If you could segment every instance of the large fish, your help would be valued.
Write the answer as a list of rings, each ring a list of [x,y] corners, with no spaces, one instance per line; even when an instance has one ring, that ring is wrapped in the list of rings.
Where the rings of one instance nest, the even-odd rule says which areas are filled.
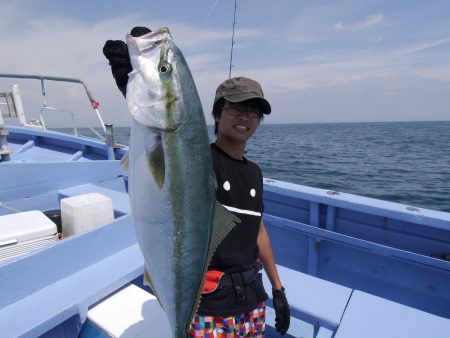
[[[128,155],[129,193],[132,213],[137,239],[145,260],[145,278],[152,288],[168,318],[175,337],[184,337],[198,306],[206,270],[212,255],[222,240],[239,220],[222,206],[215,201],[215,183],[207,129],[202,107],[192,76],[183,55],[174,43],[167,27],[140,37],[126,36],[133,71],[130,73],[127,88],[127,100],[129,111],[133,118]]]

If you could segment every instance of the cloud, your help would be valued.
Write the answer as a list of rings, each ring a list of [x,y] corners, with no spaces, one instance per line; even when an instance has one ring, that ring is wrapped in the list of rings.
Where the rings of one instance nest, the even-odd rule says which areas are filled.
[[[421,78],[431,80],[435,80],[439,81],[444,84],[443,89],[446,93],[450,92],[450,64],[446,64],[448,65],[431,66],[421,69],[413,70],[411,73],[416,75]]]
[[[334,30],[343,30],[345,26],[343,25],[345,24],[341,21],[338,22],[333,26]]]
[[[446,47],[450,42],[450,38],[428,31],[422,42],[407,44],[411,34],[393,42],[390,47],[382,41],[374,44],[373,32],[389,32],[387,23],[394,24],[389,13],[389,23],[381,9],[371,13],[377,13],[358,20],[354,15],[346,17],[342,9],[330,6],[302,10],[268,28],[265,23],[250,23],[244,28],[237,27],[233,76],[245,75],[259,80],[270,98],[283,113],[276,114],[266,120],[276,122],[313,120],[315,114],[326,122],[326,111],[333,108],[331,102],[343,112],[338,118],[345,118],[345,105],[355,106],[355,113],[348,118],[355,118],[357,109],[362,109],[363,105],[373,105],[384,98],[394,106],[395,102],[387,93],[399,86],[415,95],[421,92],[435,101],[448,105],[447,95],[438,96],[434,94],[439,86],[448,89],[450,80],[450,63]],[[118,125],[129,124],[126,102],[116,87],[107,61],[102,54],[103,43],[108,39],[123,39],[133,23],[152,22],[153,28],[168,24],[175,40],[184,53],[193,74],[209,122],[209,112],[216,86],[228,76],[231,36],[231,26],[209,25],[206,30],[204,23],[171,19],[164,22],[160,19],[143,17],[141,13],[129,12],[126,16],[99,17],[92,21],[81,21],[74,17],[33,15],[31,7],[20,1],[16,2],[5,2],[0,13],[0,44],[9,48],[2,48],[2,62],[0,72],[13,72],[75,77],[85,80],[101,104],[101,109],[107,122],[113,121]],[[307,118],[298,114],[295,107],[299,104],[314,113]],[[66,88],[64,92],[75,98],[77,90]],[[432,93],[425,85],[429,85],[436,90]],[[413,79],[408,87],[405,78]],[[358,13],[366,9],[359,8]]]
[[[206,31],[202,28],[194,26],[187,24],[174,23],[167,25],[170,27],[171,33],[175,41],[179,41],[180,48],[188,48],[192,49],[194,48],[203,47],[208,44],[215,43],[220,43],[224,41],[229,40],[231,36],[229,32],[218,30],[213,29]]]
[[[120,123],[126,123],[127,119],[122,116],[116,109],[125,107],[123,100],[115,87],[108,64],[102,53],[103,43],[108,39],[117,39],[123,36],[129,25],[137,17],[129,16],[101,21],[93,24],[85,23],[65,17],[37,17],[31,20],[21,20],[22,14],[20,3],[6,6],[7,10],[0,13],[0,28],[3,32],[0,36],[0,45],[9,47],[2,49],[2,63],[0,67],[0,72],[11,73],[57,76],[79,78],[85,81],[91,89],[94,95],[101,103],[102,108],[108,122],[112,112],[118,113]],[[91,111],[87,98],[80,87],[76,85],[61,85],[58,91],[52,82],[46,82],[48,104],[53,105],[75,111]],[[38,80],[28,86],[22,81],[2,79],[0,84],[2,89],[13,83],[20,83],[20,87],[24,94],[29,94],[33,99],[27,100],[28,95],[22,95],[29,119],[35,118],[41,102],[36,98],[40,92]],[[68,103],[59,101],[58,96],[66,96],[75,98],[75,102]],[[92,113],[86,120],[90,123],[96,123]],[[23,11],[27,12],[26,5]],[[21,24],[17,25],[20,20]]]
[[[270,79],[267,75],[261,78],[262,83],[267,87],[266,94],[273,108],[273,113],[266,119],[265,123],[286,123],[347,122],[393,121],[448,120],[448,107],[450,103],[450,98],[442,95],[445,87],[442,82],[432,79],[427,80],[412,74],[388,74],[356,78],[350,81],[300,89],[293,88],[276,93],[271,84],[284,80],[283,74],[278,74]],[[445,86],[449,89],[449,81]]]
[[[125,39],[126,32],[130,29],[130,23],[141,22],[140,16],[135,14],[98,20],[92,23],[84,22],[63,16],[39,16],[25,21],[18,27],[16,23],[26,11],[22,11],[22,2],[12,5],[5,5],[0,14],[0,27],[2,31],[0,38],[0,45],[9,47],[2,50],[2,62],[0,72],[11,73],[45,75],[80,78],[88,84],[94,96],[101,104],[100,108],[106,121],[115,121],[116,125],[130,124],[125,100],[116,87],[108,63],[102,52],[104,42],[109,39]],[[199,74],[197,82],[204,80],[204,84],[196,83],[204,92],[210,94],[218,83],[225,77],[225,73],[218,73],[217,63],[226,64],[222,59],[229,57],[229,44],[231,36],[228,30],[213,29],[205,30],[191,24],[151,21],[156,28],[168,24],[176,42],[183,51],[193,73]],[[67,103],[58,101],[57,97],[67,97],[79,101],[74,105],[69,104],[64,108],[75,111],[90,111],[87,98],[81,89],[76,86],[60,86],[61,90],[56,90],[51,82],[45,82],[48,89],[47,98],[51,105],[64,107]],[[24,99],[29,96],[33,98],[24,103],[30,119],[36,117],[41,103],[38,81],[29,88],[19,80]],[[236,31],[240,41],[259,35],[261,31],[250,29],[240,29]],[[1,89],[18,81],[0,79]],[[96,123],[92,113],[86,120],[90,123]],[[208,101],[210,95],[205,95]]]
[[[385,20],[385,18],[383,14],[379,13],[378,14],[370,15],[371,16],[366,16],[365,20],[361,23],[359,25],[360,28],[366,28],[383,23]]]
[[[385,22],[385,16],[380,13],[372,15],[367,16],[361,21],[356,21],[345,23],[343,21],[339,21],[334,24],[333,29],[336,31],[341,31],[346,30],[350,32],[356,32],[361,31],[374,26],[379,25]]]
[[[396,49],[395,52],[396,54],[401,55],[413,54],[417,53],[436,47],[450,44],[450,37],[446,38],[438,39],[436,40],[426,41],[410,45]]]

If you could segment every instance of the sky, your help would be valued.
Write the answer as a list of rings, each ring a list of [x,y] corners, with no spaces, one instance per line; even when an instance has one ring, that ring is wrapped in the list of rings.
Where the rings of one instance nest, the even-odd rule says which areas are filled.
[[[450,120],[450,0],[336,0],[237,0],[232,76],[247,76],[260,82],[272,107],[272,114],[266,117],[264,123],[312,123]],[[59,76],[79,78],[85,81],[100,104],[100,109],[105,121],[118,126],[127,126],[131,122],[124,98],[116,87],[107,61],[101,52],[106,39],[123,40],[132,27],[139,25],[154,29],[165,26],[169,27],[175,42],[184,54],[195,80],[208,124],[213,122],[210,113],[215,90],[219,83],[228,78],[235,0],[120,1],[112,0],[71,1],[51,0],[0,0],[0,73],[12,73]],[[61,97],[68,95],[76,102],[69,110],[89,110],[89,106],[81,106],[78,90],[69,85],[59,89],[50,84],[47,89],[48,105],[63,105]],[[26,111],[30,118],[36,115],[40,109],[32,107],[39,98],[39,83],[35,81],[34,95],[20,81],[0,80],[0,91],[5,91],[11,83],[19,83]]]

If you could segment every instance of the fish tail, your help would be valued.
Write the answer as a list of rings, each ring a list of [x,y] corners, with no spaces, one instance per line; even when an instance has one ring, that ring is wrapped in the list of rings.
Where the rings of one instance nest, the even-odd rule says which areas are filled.
[[[149,273],[148,272],[147,268],[145,267],[144,271],[144,275],[143,279],[144,285],[149,286],[152,290],[153,293],[161,307],[162,308],[163,308],[162,304],[158,296],[155,288],[152,281]]]

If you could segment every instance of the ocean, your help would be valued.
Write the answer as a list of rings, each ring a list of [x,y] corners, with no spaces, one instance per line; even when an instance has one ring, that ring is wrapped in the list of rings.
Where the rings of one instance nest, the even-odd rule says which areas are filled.
[[[444,122],[404,122],[358,123],[290,124],[261,124],[253,137],[248,141],[246,158],[259,164],[265,177],[308,186],[332,190],[401,203],[418,207],[450,212],[450,121]],[[121,127],[114,130],[115,139],[117,143],[128,144],[130,129]],[[210,139],[214,140],[213,127],[209,125]]]

